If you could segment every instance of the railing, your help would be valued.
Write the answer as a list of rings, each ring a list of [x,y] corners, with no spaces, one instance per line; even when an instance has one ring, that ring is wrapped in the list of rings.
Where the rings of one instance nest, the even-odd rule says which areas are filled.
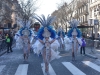
[[[0,53],[6,50],[7,49],[7,45],[5,41],[5,39],[1,39],[0,42]]]
[[[88,47],[92,50],[90,51],[94,53],[95,48],[96,49],[100,49],[100,40],[95,39],[97,40],[87,39],[86,40],[86,47]]]

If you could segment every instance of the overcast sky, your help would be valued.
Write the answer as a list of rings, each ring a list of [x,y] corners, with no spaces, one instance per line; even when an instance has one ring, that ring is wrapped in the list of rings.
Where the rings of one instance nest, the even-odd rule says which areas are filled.
[[[38,4],[39,8],[36,13],[39,15],[44,14],[46,17],[49,13],[50,14],[55,10],[57,10],[58,4],[61,4],[63,2],[61,1],[65,2],[66,1],[68,3],[72,2],[70,1],[72,0],[38,0]]]

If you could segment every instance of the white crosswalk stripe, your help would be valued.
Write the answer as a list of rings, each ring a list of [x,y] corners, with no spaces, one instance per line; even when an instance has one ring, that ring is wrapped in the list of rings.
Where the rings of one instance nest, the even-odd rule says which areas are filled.
[[[49,63],[49,71],[50,75],[56,75],[56,74],[53,69],[51,65]],[[42,70],[44,75],[46,75],[45,72],[45,68],[44,64],[41,64]]]
[[[74,75],[87,75],[84,73],[72,64],[73,63],[67,62],[62,62],[63,65]]]
[[[1,65],[0,68],[0,72],[4,69],[6,65]]]
[[[27,75],[28,68],[28,64],[22,64],[20,65],[19,65],[15,74],[16,75]]]
[[[100,66],[97,65],[89,61],[82,61],[84,64],[90,67],[99,72],[100,72]]]
[[[72,63],[71,62],[61,62],[61,64],[63,64],[63,68],[65,68],[66,70],[70,71],[70,72],[72,75],[88,75],[73,64],[75,65]],[[29,64],[21,64],[18,67],[16,67],[16,70],[14,75],[28,75],[27,73],[28,73],[29,70],[29,68],[28,68]],[[82,61],[82,64],[84,64],[87,65],[87,67],[90,67],[96,71],[100,72],[100,66],[95,64],[96,64],[91,62],[91,61]],[[49,64],[49,73],[50,73],[50,75],[58,75],[56,74],[55,69],[53,69],[53,66],[51,64]],[[46,75],[46,73],[45,73],[45,66],[44,63],[43,64],[42,63],[40,68],[42,68],[43,75]],[[0,73],[2,73],[4,68],[6,69],[5,67],[6,67],[6,65],[2,65],[0,66]],[[58,67],[59,69],[61,69]],[[32,67],[32,66],[31,66]],[[34,73],[33,73],[34,74]],[[0,74],[1,75],[1,74]],[[41,75],[42,75],[42,74]]]

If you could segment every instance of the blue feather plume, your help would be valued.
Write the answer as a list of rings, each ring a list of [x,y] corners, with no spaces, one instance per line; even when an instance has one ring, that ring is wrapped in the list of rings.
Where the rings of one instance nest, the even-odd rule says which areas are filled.
[[[72,28],[68,31],[67,35],[68,37],[72,37],[72,33],[75,28],[77,32],[77,37],[81,37],[82,33],[81,32],[77,27],[77,26],[79,23],[80,22],[75,19],[74,19],[70,22],[69,23]]]
[[[56,33],[54,29],[53,31],[53,26],[52,28],[51,24],[54,20],[56,18],[49,15],[48,14],[47,18],[43,15],[41,15],[41,17],[37,15],[35,15],[34,18],[40,22],[43,27],[42,27],[38,30],[37,37],[42,40],[43,40],[44,37],[42,35],[44,31],[44,27],[47,27],[48,30],[51,34],[52,35],[49,37],[54,38],[56,37]]]
[[[54,29],[50,26],[46,27],[48,28],[48,30],[51,34],[51,36],[50,37],[54,39],[56,38],[56,34],[55,30],[52,30]],[[44,37],[42,35],[44,31],[44,27],[41,27],[38,32],[37,35],[38,38],[42,40],[43,40]]]
[[[63,37],[65,37],[65,32],[63,31],[59,31],[58,34],[59,37],[62,32]]]
[[[67,35],[68,37],[72,37],[72,31],[73,33],[74,28],[72,28],[68,31]],[[75,28],[76,29],[77,33],[77,37],[80,38],[82,34],[80,30],[77,28]]]
[[[46,27],[50,25],[52,25],[50,24],[54,21],[55,17],[53,17],[49,15],[48,15],[47,19],[44,15],[41,15],[41,17],[37,15],[35,15],[34,18],[40,22],[42,26]]]

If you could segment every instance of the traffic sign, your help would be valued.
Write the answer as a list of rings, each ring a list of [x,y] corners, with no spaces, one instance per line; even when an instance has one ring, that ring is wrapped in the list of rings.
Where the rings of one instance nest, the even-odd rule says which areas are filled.
[[[99,25],[99,20],[98,19],[94,19],[94,25]]]

